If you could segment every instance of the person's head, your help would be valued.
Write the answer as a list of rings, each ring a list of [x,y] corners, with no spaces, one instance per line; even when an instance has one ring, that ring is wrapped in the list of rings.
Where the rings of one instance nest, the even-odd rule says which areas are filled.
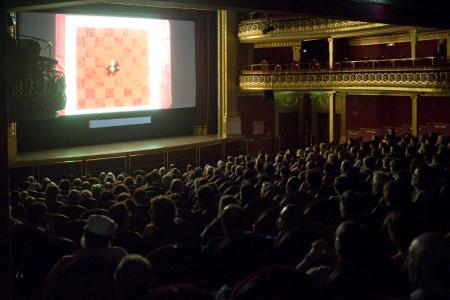
[[[365,169],[372,170],[375,168],[375,162],[374,158],[370,156],[366,156],[363,160],[363,166]]]
[[[241,185],[240,192],[240,203],[243,207],[246,204],[251,203],[255,201],[257,197],[257,192],[255,188],[250,184],[248,183],[244,183],[246,184]]]
[[[309,186],[310,189],[317,190],[320,188],[321,182],[321,177],[319,173],[315,171],[309,170],[306,173],[306,181]]]
[[[151,220],[155,225],[160,226],[171,224],[175,221],[176,215],[176,208],[175,204],[173,200],[165,196],[159,196],[154,198],[150,202],[150,216]]]
[[[235,169],[235,175],[239,177],[242,177],[244,172],[244,167],[241,165],[237,165],[237,167]]]
[[[174,177],[172,177],[172,175],[168,173],[162,177],[161,186],[164,191],[168,191],[170,187],[172,181]]]
[[[277,223],[278,223],[278,227],[280,231],[287,231],[295,229],[299,227],[301,222],[302,214],[302,212],[297,206],[293,205],[287,205],[281,210]]]
[[[82,246],[88,248],[108,248],[117,228],[117,225],[115,221],[108,217],[103,215],[94,215],[89,216],[89,217],[85,226],[83,234],[81,241]]]
[[[351,179],[347,177],[343,176],[339,176],[335,178],[334,183],[334,188],[336,192],[338,195],[342,195],[342,194],[350,189],[352,185]]]
[[[341,196],[340,207],[341,218],[344,220],[354,220],[358,218],[364,211],[364,203],[363,199],[359,193],[350,190],[347,191]]]
[[[72,182],[72,186],[75,188],[80,188],[82,183],[81,179],[79,178],[74,178]]]
[[[108,217],[115,221],[118,227],[118,230],[124,230],[127,226],[130,213],[128,208],[126,204],[122,202],[116,204],[109,208],[108,213]]]
[[[86,180],[82,182],[80,187],[82,191],[83,190],[90,190],[91,188],[91,183],[88,181]]]
[[[414,239],[410,245],[407,260],[410,283],[413,289],[426,289],[446,291],[448,292],[448,288],[450,285],[450,241],[448,237],[446,239],[443,235],[435,233],[425,233]]]
[[[398,174],[400,170],[402,165],[402,161],[398,159],[392,159],[390,163],[390,172],[392,176],[396,179],[399,177],[399,174]]]
[[[113,195],[116,197],[120,194],[123,193],[128,193],[129,195],[129,191],[128,189],[124,184],[120,183],[115,185],[114,186],[112,190]]]
[[[121,300],[132,300],[147,299],[151,287],[153,282],[153,276],[151,264],[146,258],[136,254],[131,254],[123,258],[118,265],[114,274],[117,294]]]
[[[99,200],[101,202],[112,201],[114,200],[114,196],[112,192],[113,191],[108,190],[104,190],[100,193],[98,201]]]
[[[350,160],[345,160],[343,161],[342,161],[340,169],[342,177],[343,176],[349,176],[352,168],[352,164]]]
[[[60,191],[59,187],[55,184],[48,184],[46,188],[46,197],[47,201],[55,201]]]
[[[185,185],[182,179],[178,178],[172,180],[170,187],[170,192],[172,193],[176,193],[180,194],[184,193],[185,187]]]
[[[78,205],[78,204],[81,199],[81,194],[79,190],[73,189],[68,193],[67,200],[68,205],[72,205],[74,206]]]
[[[212,177],[214,172],[214,167],[210,165],[206,165],[205,168],[205,172],[204,172],[207,177]]]
[[[288,179],[285,189],[287,194],[289,195],[293,195],[297,193],[301,185],[301,181],[300,180],[297,176],[293,176]]]
[[[92,192],[86,189],[80,192],[80,200],[85,200],[89,199],[93,197]]]
[[[407,191],[404,183],[397,181],[389,181],[384,184],[383,191],[383,198],[387,205],[389,207],[394,210],[405,209],[409,206],[409,199]]]
[[[117,179],[118,182],[122,182],[122,184],[125,178],[125,175],[122,173],[118,175],[116,179]]]
[[[375,195],[382,195],[383,191],[384,184],[390,180],[389,175],[382,171],[375,171],[373,175],[372,182],[372,194]]]
[[[401,253],[407,254],[409,246],[413,239],[418,236],[425,231],[425,226],[423,220],[418,216],[408,211],[396,211],[388,214],[385,219],[384,223],[387,228],[390,238],[392,242]]]
[[[201,167],[197,167],[193,170],[192,179],[193,179],[201,177],[203,175],[203,171]]]
[[[217,195],[215,189],[209,184],[205,184],[198,189],[197,194],[197,199],[199,207],[203,210],[205,210],[217,204]]]
[[[47,212],[47,207],[45,203],[38,201],[34,201],[27,206],[25,211],[26,215],[26,223],[33,226],[38,226],[42,223]]]
[[[59,183],[59,187],[61,191],[68,192],[70,190],[71,184],[69,180],[67,179],[62,179]]]
[[[98,200],[100,199],[101,191],[102,193],[102,188],[101,184],[92,184],[91,189],[93,199],[94,197],[97,201]]]
[[[360,224],[353,221],[347,221],[340,224],[337,229],[335,235],[335,249],[339,260],[344,262],[347,261],[352,261],[356,263],[360,262],[367,258],[368,248],[368,238],[369,240],[368,232],[365,227]]]
[[[123,182],[125,186],[129,189],[134,187],[135,183],[135,181],[133,177],[129,176],[125,178]]]
[[[412,178],[411,185],[417,190],[431,190],[433,186],[434,175],[432,169],[426,166],[421,166],[416,168],[412,174]]]
[[[245,227],[245,218],[243,209],[239,206],[234,204],[230,204],[225,207],[222,212],[221,218],[222,226],[224,233],[228,236],[232,236],[240,233],[244,231]]]
[[[230,195],[225,195],[220,198],[218,209],[218,216],[220,217],[222,214],[224,208],[228,205],[233,204],[237,204],[237,201],[234,196]]]

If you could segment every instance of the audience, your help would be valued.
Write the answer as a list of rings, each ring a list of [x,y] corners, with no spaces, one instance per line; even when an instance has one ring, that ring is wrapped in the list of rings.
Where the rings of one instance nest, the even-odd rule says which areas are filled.
[[[15,299],[24,299],[262,299],[394,299],[433,300],[450,299],[450,249],[449,245],[450,213],[450,177],[449,160],[450,142],[448,137],[431,134],[417,138],[408,135],[397,136],[393,132],[368,142],[351,140],[341,145],[323,143],[295,151],[234,156],[203,166],[190,165],[183,171],[173,164],[159,169],[116,174],[107,170],[97,175],[87,174],[79,178],[68,175],[59,179],[29,177],[11,192],[12,256],[13,260]]]

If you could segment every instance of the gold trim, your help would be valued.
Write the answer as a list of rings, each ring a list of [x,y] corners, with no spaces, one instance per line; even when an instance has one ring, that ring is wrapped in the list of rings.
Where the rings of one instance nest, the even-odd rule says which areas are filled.
[[[403,34],[378,37],[354,38],[349,41],[349,46],[361,46],[392,43],[410,42],[410,35],[407,33]],[[417,38],[418,41],[435,40],[443,40],[447,38],[449,31],[435,31],[431,32],[419,32]]]
[[[238,25],[238,36],[242,42],[259,39],[264,40],[268,40],[272,37],[279,37],[286,36],[298,39],[301,39],[303,35],[307,36],[312,34],[327,35],[338,33],[360,31],[365,30],[378,29],[390,26],[390,25],[379,23],[372,23],[356,21],[330,19],[326,18],[314,18],[302,19],[298,18],[296,19],[272,19],[270,22],[274,29],[271,33],[264,34],[263,31],[268,25],[268,21],[262,20],[258,20],[251,22],[243,22]]]
[[[218,136],[224,138],[227,136],[227,128],[226,124],[227,116],[227,84],[228,86],[227,77],[227,42],[228,44],[227,35],[227,23],[228,19],[226,10],[218,10],[218,51],[218,117]]]
[[[194,135],[207,135],[208,129],[208,127],[204,125],[197,125],[199,126],[194,126]]]
[[[17,124],[16,122],[10,122],[8,125],[8,137],[14,137],[16,136],[16,132]]]
[[[401,70],[396,69],[392,70],[384,69],[366,71],[362,70],[348,70],[344,71],[330,70],[312,70],[296,72],[292,71],[286,71],[282,72],[270,71],[263,72],[259,71],[254,72],[248,71],[242,72],[239,81],[241,91],[256,90],[315,90],[319,91],[324,90],[337,90],[344,91],[348,90],[367,91],[376,91],[385,92],[389,91],[404,92],[426,92],[441,93],[450,91],[450,69],[445,69],[431,68],[418,70],[413,68],[409,69],[406,68]]]
[[[254,46],[255,49],[260,48],[269,48],[288,47],[301,47],[302,42],[300,41],[280,41],[278,42],[267,42],[255,43]]]
[[[329,142],[331,143],[335,141],[334,132],[334,127],[335,107],[335,97],[336,93],[334,92],[330,92],[328,95],[328,102],[329,126]]]

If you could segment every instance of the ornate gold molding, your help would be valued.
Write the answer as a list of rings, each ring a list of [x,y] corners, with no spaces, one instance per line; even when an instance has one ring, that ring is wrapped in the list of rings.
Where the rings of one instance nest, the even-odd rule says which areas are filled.
[[[268,36],[277,36],[290,35],[294,34],[298,39],[302,39],[302,34],[305,35],[313,33],[326,35],[330,35],[334,33],[339,33],[381,28],[390,26],[386,24],[344,20],[329,19],[323,18],[310,18],[306,19],[274,19],[270,20],[270,25],[274,27],[274,30],[264,35],[263,31],[269,25],[268,21],[262,20],[257,20],[253,22],[243,22],[238,25],[238,36],[242,42],[260,39],[267,39]]]
[[[218,21],[217,25],[218,31],[217,43],[218,55],[217,59],[218,65],[218,132],[218,137],[226,137],[226,133],[227,125],[226,127],[227,113],[227,88],[228,84],[227,75],[227,10],[218,10]]]
[[[431,92],[438,93],[450,91],[450,69],[405,69],[400,70],[354,70],[339,71],[331,70],[315,70],[276,72],[272,71],[262,72],[256,72],[246,71],[242,73],[239,80],[241,90],[314,90],[318,91],[323,90],[349,91],[353,90],[360,91],[379,91],[385,92],[389,91],[400,92]]]
[[[280,41],[278,42],[266,42],[256,43],[254,44],[254,48],[268,48],[287,47],[301,47],[301,41]]]
[[[410,37],[409,33],[404,33],[406,34],[388,35],[384,36],[360,38],[354,38],[349,41],[349,46],[360,46],[381,44],[394,43],[406,42],[410,42]],[[450,31],[437,31],[433,32],[418,32],[418,41],[435,40],[446,39]]]

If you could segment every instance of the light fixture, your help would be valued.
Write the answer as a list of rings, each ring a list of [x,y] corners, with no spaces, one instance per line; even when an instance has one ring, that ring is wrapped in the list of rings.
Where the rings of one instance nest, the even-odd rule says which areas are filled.
[[[395,46],[395,43],[394,43],[390,42],[392,43],[387,43],[388,48],[389,47],[391,47]]]

